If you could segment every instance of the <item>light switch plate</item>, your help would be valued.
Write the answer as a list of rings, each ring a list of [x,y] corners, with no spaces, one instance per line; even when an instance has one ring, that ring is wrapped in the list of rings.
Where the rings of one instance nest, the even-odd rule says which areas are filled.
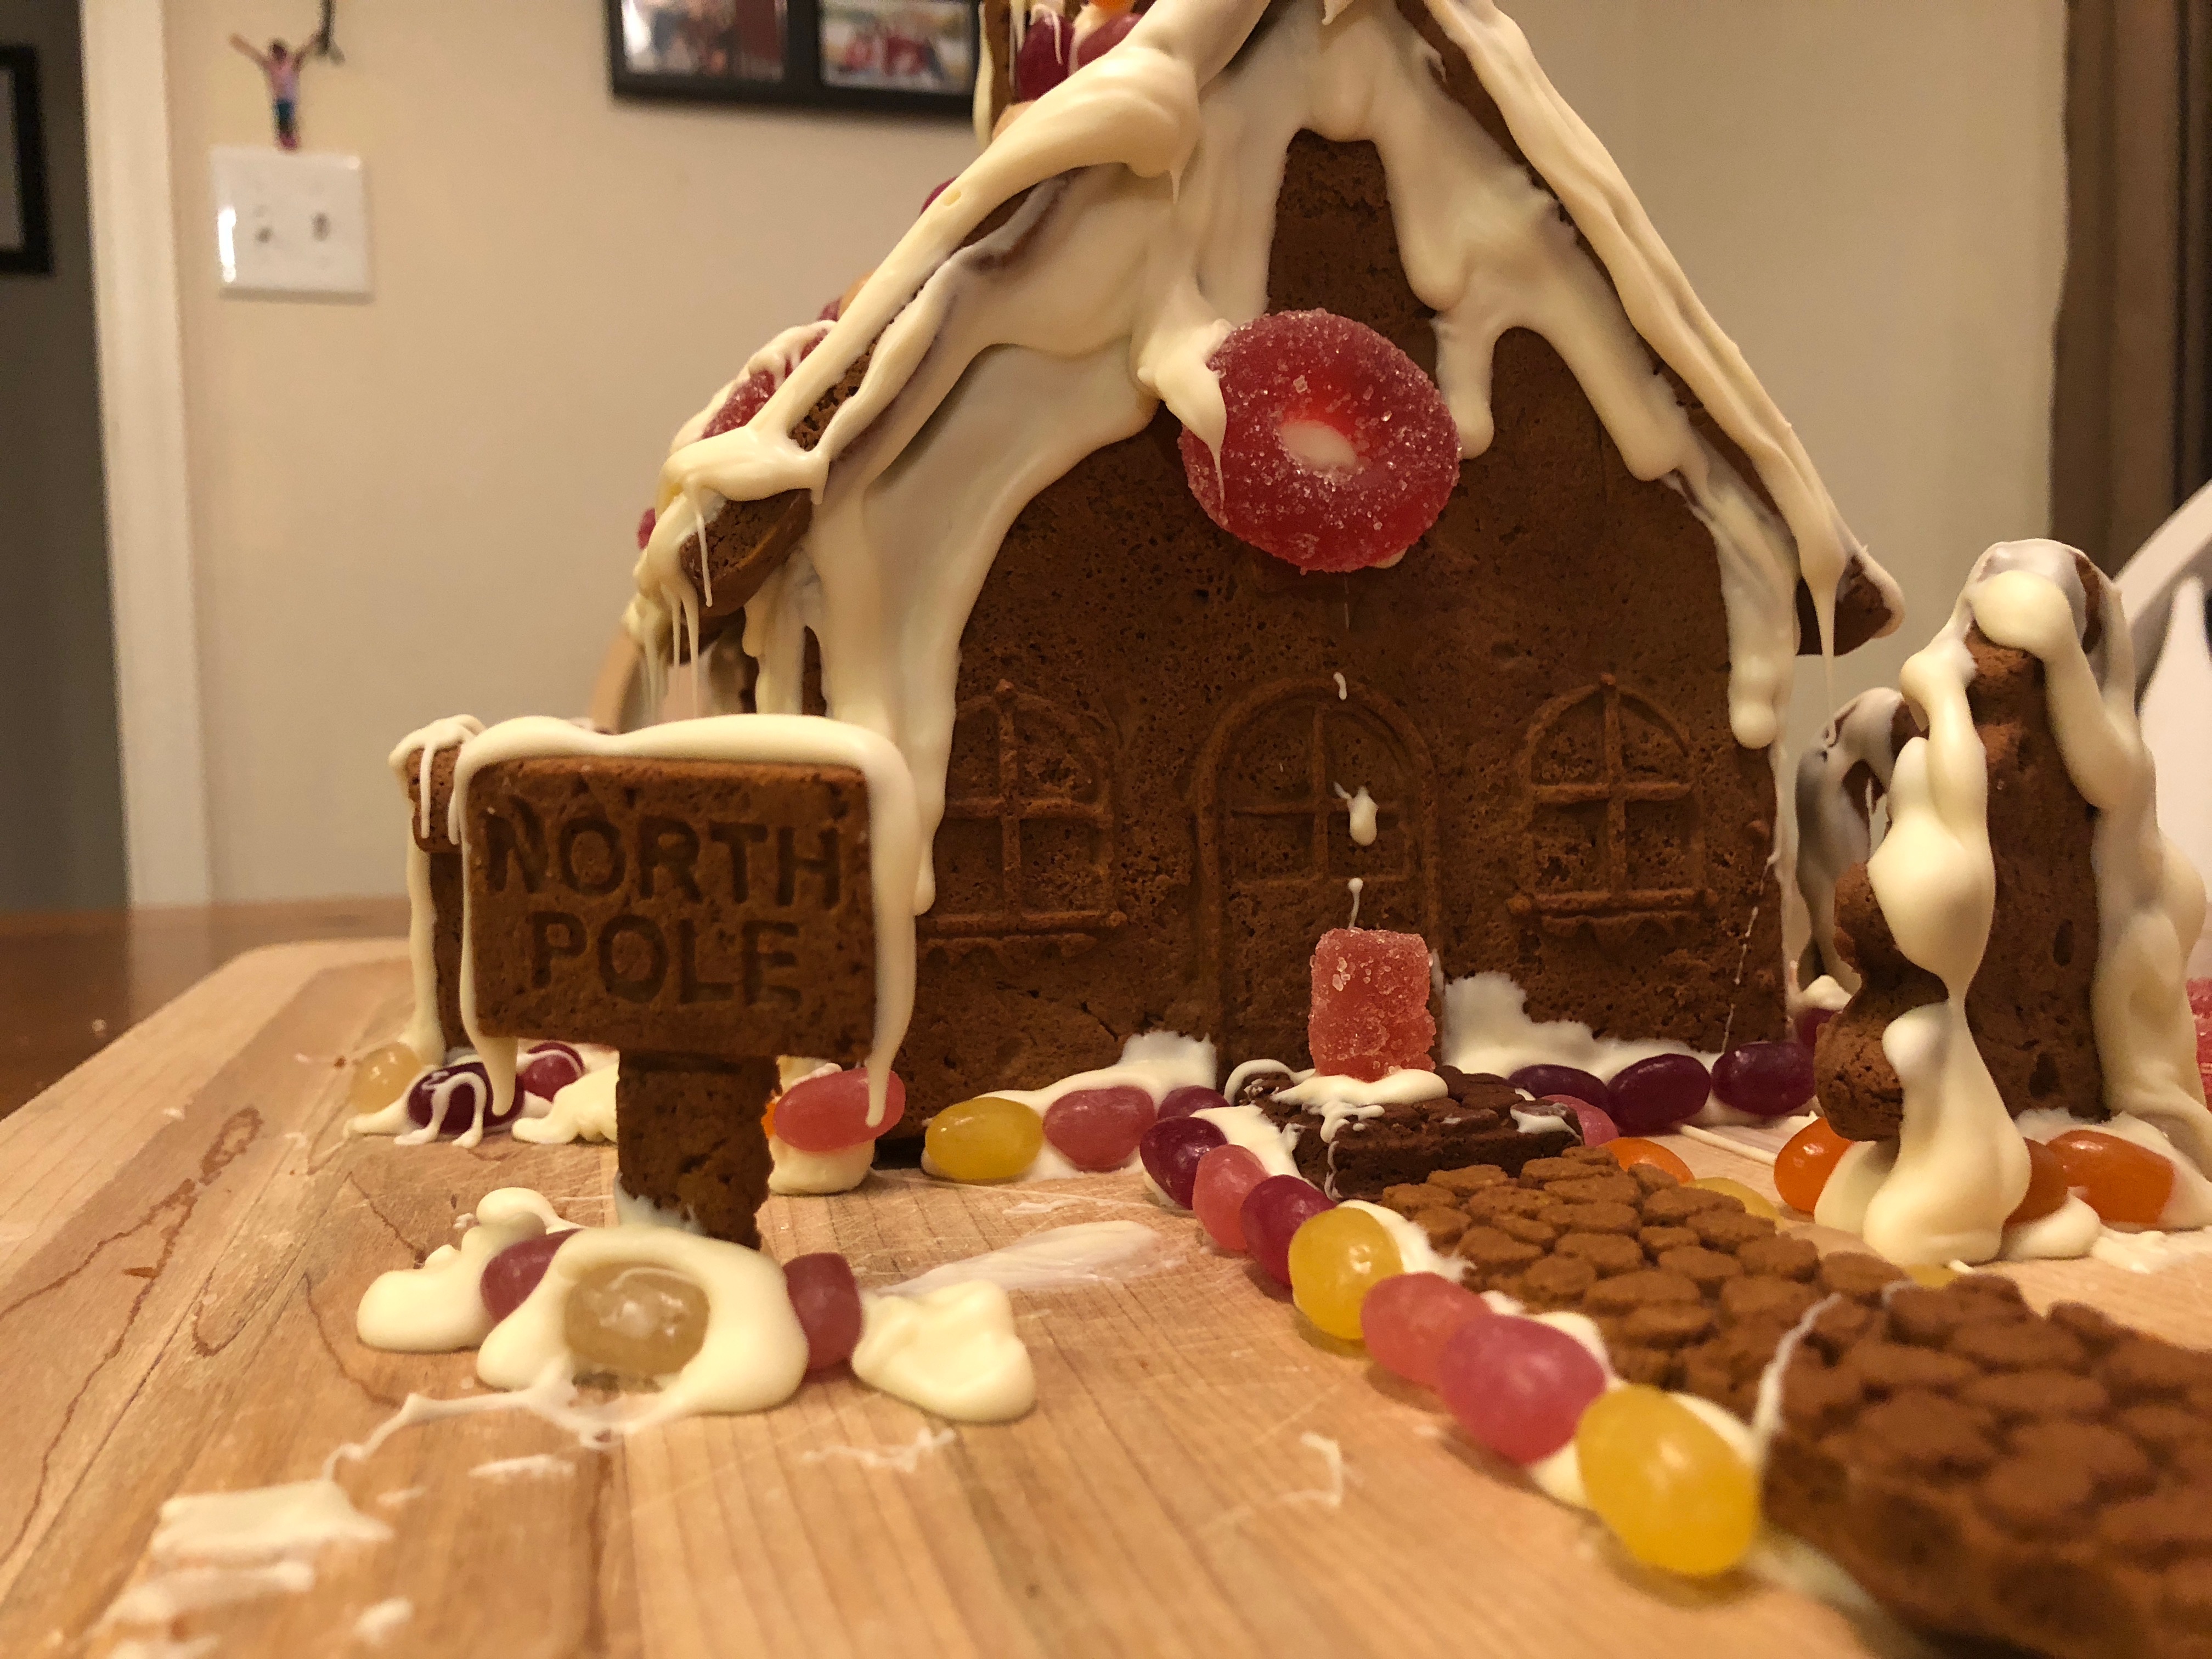
[[[218,264],[225,291],[243,295],[310,295],[367,297],[371,290],[364,174],[358,156],[244,147],[216,147],[211,153]]]

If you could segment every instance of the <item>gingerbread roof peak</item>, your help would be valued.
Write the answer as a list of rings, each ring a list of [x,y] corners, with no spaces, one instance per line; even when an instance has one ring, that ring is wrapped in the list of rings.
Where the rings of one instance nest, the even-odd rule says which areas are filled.
[[[1487,0],[1353,0],[1328,21],[1316,0],[1158,0],[1115,49],[1037,100],[931,204],[805,356],[796,331],[769,348],[788,374],[746,425],[701,440],[705,415],[689,423],[664,468],[629,622],[653,662],[665,666],[697,632],[702,602],[683,556],[723,502],[805,495],[813,505],[803,545],[747,603],[746,650],[761,662],[760,708],[796,709],[804,629],[818,636],[831,710],[890,736],[913,763],[928,834],[940,805],[959,633],[1007,526],[1033,495],[1086,454],[1141,429],[1159,402],[1212,444],[1224,415],[1209,357],[1231,325],[1265,313],[1273,200],[1295,134],[1373,143],[1382,156],[1407,282],[1435,318],[1438,379],[1469,457],[1492,442],[1491,352],[1507,329],[1534,328],[1565,358],[1632,473],[1675,482],[1715,538],[1729,622],[1730,725],[1740,744],[1764,749],[1780,734],[1798,643],[1796,589],[1802,574],[1824,638],[1848,572],[1873,587],[1891,627],[1901,611],[1894,585],[1860,550],[1787,422],[1700,303],[1607,153],[1547,80],[1516,25]],[[1445,84],[1470,75],[1502,114],[1517,156],[1492,136]],[[1653,356],[1695,396],[1754,479],[1699,431]]]

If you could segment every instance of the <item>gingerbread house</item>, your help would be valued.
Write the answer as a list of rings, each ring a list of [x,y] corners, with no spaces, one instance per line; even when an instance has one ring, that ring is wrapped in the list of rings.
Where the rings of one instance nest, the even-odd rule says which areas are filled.
[[[1798,656],[1851,648],[1898,624],[1898,590],[1844,526],[1795,434],[1694,295],[1603,147],[1553,89],[1515,24],[1486,0],[1161,0],[1110,50],[1032,101],[1012,103],[1027,20],[994,0],[980,121],[997,133],[830,319],[780,335],[680,430],[662,476],[628,623],[657,672],[736,652],[738,708],[829,714],[882,732],[908,762],[931,857],[918,894],[915,1009],[901,1056],[913,1118],[993,1086],[1036,1085],[1112,1061],[1128,1036],[1160,1029],[1209,1037],[1225,1058],[1301,1059],[1310,951],[1346,915],[1427,938],[1442,978],[1488,988],[1466,1006],[1513,1010],[1498,1043],[1564,1020],[1610,1038],[1710,1051],[1784,1031],[1786,817],[1774,759]],[[1225,415],[1211,358],[1231,327],[1263,314],[1310,308],[1366,324],[1435,378],[1460,436],[1459,477],[1432,528],[1388,567],[1310,575],[1220,529],[1194,498],[1177,445],[1185,429],[1218,447]]]

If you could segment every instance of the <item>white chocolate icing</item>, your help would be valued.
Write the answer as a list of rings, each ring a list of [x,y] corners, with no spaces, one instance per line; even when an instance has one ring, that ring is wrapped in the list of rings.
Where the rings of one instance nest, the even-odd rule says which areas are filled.
[[[546,1113],[536,1116],[527,1111],[511,1124],[510,1132],[516,1139],[538,1144],[567,1144],[577,1141],[614,1143],[617,1132],[617,1067],[608,1066],[586,1073],[554,1095]]]
[[[1244,1147],[1257,1155],[1267,1176],[1300,1175],[1293,1154],[1299,1131],[1295,1126],[1277,1126],[1261,1106],[1248,1104],[1201,1109],[1191,1115],[1213,1124],[1223,1132],[1228,1144]]]
[[[390,1527],[356,1510],[344,1490],[326,1474],[312,1480],[234,1491],[181,1495],[163,1501],[147,1553],[157,1565],[179,1561],[233,1565],[311,1556],[328,1543],[380,1543],[392,1537]]]
[[[1384,1229],[1398,1250],[1403,1272],[1432,1273],[1457,1282],[1470,1265],[1461,1257],[1443,1255],[1432,1247],[1425,1231],[1409,1218],[1383,1206],[1365,1200],[1352,1200],[1340,1202],[1339,1208],[1356,1210],[1373,1217]]]
[[[863,1332],[850,1359],[854,1372],[862,1382],[935,1414],[957,1421],[988,1423],[1010,1421],[1025,1413],[1036,1401],[1036,1379],[1028,1351],[1015,1332],[1011,1300],[1001,1285],[979,1280],[950,1285],[919,1294],[863,1297]]]
[[[1819,743],[1799,759],[1795,786],[1797,889],[1806,908],[1811,942],[1816,951],[1819,972],[1849,991],[1857,989],[1859,977],[1835,949],[1834,893],[1837,883],[1850,868],[1868,860],[1875,838],[1869,801],[1852,797],[1845,781],[1857,767],[1864,764],[1882,792],[1889,789],[1894,762],[1893,721],[1905,700],[1894,689],[1875,688],[1850,701],[1829,722]]]
[[[927,1295],[953,1285],[985,1282],[1006,1291],[1048,1289],[1126,1280],[1161,1264],[1168,1239],[1158,1231],[1130,1219],[1076,1224],[1042,1230],[1000,1249],[942,1265],[886,1290],[883,1294],[902,1296]]]
[[[540,1194],[528,1188],[509,1188],[489,1192],[478,1202],[475,1223],[455,1245],[440,1245],[418,1267],[381,1273],[365,1291],[356,1310],[356,1336],[367,1346],[391,1352],[441,1352],[476,1346],[494,1326],[483,1304],[480,1290],[483,1268],[491,1258],[513,1244],[548,1233],[573,1230]]]
[[[828,1195],[853,1190],[866,1180],[872,1168],[876,1143],[872,1139],[827,1152],[811,1152],[794,1147],[773,1133],[768,1139],[773,1164],[768,1187],[772,1194],[792,1195]]]
[[[1677,1042],[1599,1037],[1586,1023],[1569,1020],[1535,1022],[1525,1014],[1525,991],[1506,974],[1492,970],[1453,981],[1444,989],[1441,1051],[1445,1064],[1462,1072],[1508,1077],[1526,1065],[1547,1064],[1575,1066],[1607,1081],[1631,1063],[1663,1053],[1695,1053]]]
[[[1944,982],[1946,1000],[1902,1015],[1885,1030],[1882,1048],[1904,1085],[1903,1129],[1895,1148],[1863,1145],[1848,1152],[1820,1200],[1816,1219],[1863,1232],[1869,1246],[1901,1262],[1986,1261],[2003,1249],[2004,1221],[2027,1187],[2028,1156],[1968,1030],[1965,1002],[1988,941],[1996,885],[1987,830],[1987,762],[1966,695],[1975,670],[1965,641],[1972,624],[1995,643],[2032,653],[2044,665],[2051,722],[2069,778],[2096,812],[2091,848],[2100,927],[2091,1006],[2108,1109],[2149,1127],[2197,1170],[2212,1168],[2212,1114],[2207,1114],[2182,969],[2204,919],[2203,884],[2156,828],[2153,764],[2135,720],[2133,647],[2117,590],[2093,570],[2102,628],[2094,651],[2081,643],[2090,606],[2078,554],[2054,542],[2027,541],[1996,544],[1980,557],[1946,628],[1905,666],[1901,686],[1928,732],[1906,743],[1893,769],[1888,833],[1867,861],[1875,897],[1904,955]]]
[[[925,907],[912,781],[897,750],[872,731],[837,720],[796,714],[714,716],[665,724],[618,736],[591,732],[560,720],[529,716],[494,726],[464,744],[455,763],[450,835],[466,852],[467,790],[477,770],[494,762],[548,756],[709,760],[839,765],[860,771],[868,788],[876,980],[875,1027],[870,1061],[870,1125],[883,1122],[890,1069],[912,1011],[915,981],[914,915]],[[465,911],[460,999],[464,1024],[492,1079],[494,1114],[506,1111],[514,1094],[515,1039],[484,1036],[477,1020],[469,925]]]
[[[450,1048],[459,1046],[460,1033],[444,1033],[439,1023],[434,944],[437,917],[430,889],[428,856],[411,834],[408,841],[407,888],[410,905],[410,954],[414,1005],[405,1042],[425,1066],[440,1065]],[[482,724],[472,716],[454,714],[434,721],[402,738],[386,762],[404,790],[410,779],[406,762],[410,752],[420,751],[418,769],[412,777],[417,787],[417,833],[427,837],[430,832],[433,765],[436,753],[459,745],[483,731]]]
[[[1377,805],[1365,785],[1360,786],[1356,792],[1347,793],[1340,784],[1334,787],[1334,794],[1347,804],[1349,836],[1355,845],[1364,847],[1371,846],[1376,839],[1378,830]],[[1356,884],[1352,890],[1356,898],[1359,889]]]
[[[1635,475],[1674,481],[1715,539],[1730,633],[1730,723],[1739,743],[1765,748],[1779,734],[1797,647],[1794,592],[1802,568],[1826,636],[1838,583],[1857,549],[1787,423],[1697,300],[1602,146],[1555,94],[1516,27],[1487,0],[1430,0],[1431,17],[1465,52],[1549,192],[1440,88],[1434,52],[1391,4],[1355,0],[1327,24],[1318,3],[1285,6],[1259,29],[1265,0],[1159,0],[1115,49],[1032,103],[919,218],[746,427],[678,447],[664,466],[627,623],[659,673],[697,635],[702,598],[682,572],[679,553],[706,507],[803,489],[815,504],[804,544],[746,605],[745,649],[760,662],[759,708],[795,709],[805,633],[820,641],[823,688],[833,714],[884,734],[909,762],[926,842],[941,817],[962,627],[1008,525],[1032,495],[1091,451],[1140,430],[1160,400],[1207,444],[1218,446],[1225,413],[1208,357],[1232,325],[1264,313],[1273,204],[1290,141],[1299,130],[1378,145],[1410,287],[1437,314],[1438,380],[1470,457],[1489,446],[1491,351],[1507,328],[1531,326],[1560,351]],[[1650,358],[1652,351],[1679,374],[1758,471],[1779,519],[1702,437]],[[793,431],[866,351],[866,374],[810,451]],[[1006,224],[963,249],[987,215],[1028,191]],[[1868,560],[1863,571],[1897,610],[1895,586]]]
[[[579,1279],[593,1268],[610,1264],[660,1267],[688,1278],[704,1292],[708,1305],[702,1346],[679,1371],[660,1379],[659,1393],[641,1397],[619,1424],[623,1432],[694,1413],[752,1412],[779,1405],[796,1391],[806,1371],[809,1346],[786,1292],[782,1269],[767,1255],[736,1244],[667,1229],[622,1227],[584,1230],[552,1256],[543,1278],[523,1304],[484,1336],[476,1364],[478,1378],[496,1389],[526,1389],[549,1374],[572,1379],[576,1369],[565,1339],[566,1302]]]

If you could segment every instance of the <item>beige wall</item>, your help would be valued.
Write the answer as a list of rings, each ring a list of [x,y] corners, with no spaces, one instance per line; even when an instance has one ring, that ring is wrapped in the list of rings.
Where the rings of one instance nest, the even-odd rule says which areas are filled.
[[[34,45],[38,51],[55,267],[50,276],[0,274],[0,800],[11,805],[0,817],[0,910],[106,907],[123,901],[122,817],[101,493],[100,446],[76,9],[57,0],[0,0],[0,41]]]
[[[341,10],[346,67],[311,66],[302,106],[307,143],[367,158],[377,293],[366,306],[225,301],[215,288],[205,149],[264,135],[255,73],[222,45],[233,27],[263,35],[299,25],[297,0],[173,0],[167,11],[216,891],[225,898],[392,889],[401,872],[385,749],[417,720],[460,708],[487,717],[578,708],[626,592],[633,526],[668,432],[773,328],[807,315],[866,266],[969,149],[960,128],[615,105],[607,96],[597,4],[574,0],[521,8],[398,0]],[[2057,135],[2062,0],[1522,0],[1518,9],[1559,82],[1614,149],[1706,298],[1797,422],[1859,533],[1908,580],[1923,639],[1984,542],[2043,526],[2049,335],[2063,227]],[[1888,672],[1898,653],[1861,653]]]

